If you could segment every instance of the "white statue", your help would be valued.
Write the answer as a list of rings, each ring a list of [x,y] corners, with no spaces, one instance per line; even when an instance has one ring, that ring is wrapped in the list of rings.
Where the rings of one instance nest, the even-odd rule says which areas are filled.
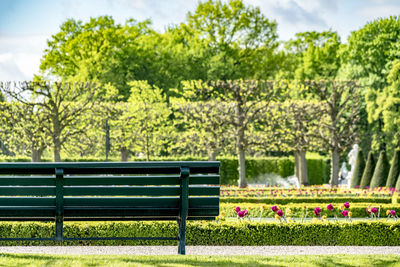
[[[356,160],[359,148],[358,144],[354,144],[352,149],[349,153],[348,156],[349,160],[349,164],[351,165],[350,173],[349,174],[351,179],[352,172],[353,173],[356,162]]]
[[[347,179],[347,178],[349,174],[349,172],[346,166],[346,162],[342,162],[342,165],[339,171],[339,178],[340,180],[344,180]]]
[[[350,151],[348,155],[349,161],[350,166],[351,164],[351,168],[348,174],[348,184],[350,187],[350,181],[352,177],[354,170],[356,162],[357,156],[359,149],[359,148],[358,144],[354,144],[351,151]]]

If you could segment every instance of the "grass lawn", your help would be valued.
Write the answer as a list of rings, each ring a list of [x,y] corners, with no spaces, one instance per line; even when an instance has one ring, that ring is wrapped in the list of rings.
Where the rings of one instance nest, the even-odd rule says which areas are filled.
[[[125,256],[70,256],[48,255],[18,254],[0,254],[0,266],[61,266],[65,267],[78,266],[154,266],[162,267],[167,266],[200,266],[204,267],[213,266],[227,266],[231,267],[244,266],[336,266],[400,266],[400,255],[328,255],[306,256],[233,256],[228,257],[222,256]]]

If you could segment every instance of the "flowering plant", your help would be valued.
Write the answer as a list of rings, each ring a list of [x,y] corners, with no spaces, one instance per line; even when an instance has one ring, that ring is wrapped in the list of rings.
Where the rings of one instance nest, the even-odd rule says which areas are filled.
[[[249,214],[247,209],[241,210],[241,208],[240,207],[236,207],[235,210],[237,214],[238,218],[238,219],[242,219]]]

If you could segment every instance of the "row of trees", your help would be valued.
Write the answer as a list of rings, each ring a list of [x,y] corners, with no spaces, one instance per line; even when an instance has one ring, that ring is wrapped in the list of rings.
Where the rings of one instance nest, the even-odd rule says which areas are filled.
[[[55,162],[60,161],[62,146],[80,156],[97,154],[104,142],[104,121],[109,125],[111,141],[114,152],[119,152],[122,161],[126,161],[132,153],[141,153],[149,159],[162,154],[185,155],[201,155],[207,153],[210,160],[214,160],[220,154],[238,155],[239,165],[239,186],[246,186],[245,155],[258,153],[265,155],[266,150],[290,152],[296,155],[296,173],[304,185],[308,183],[305,155],[307,151],[330,150],[332,157],[332,184],[338,184],[338,175],[339,155],[349,145],[355,141],[358,126],[359,100],[357,84],[353,82],[321,81],[296,82],[252,80],[236,80],[232,81],[187,81],[182,83],[182,90],[176,91],[174,96],[167,99],[159,88],[142,81],[129,82],[131,93],[127,101],[113,102],[103,96],[94,84],[36,82],[15,84],[11,83],[0,84],[0,88],[10,101],[0,104],[3,119],[2,140],[7,140],[8,150],[15,151],[22,148],[31,153],[32,161],[39,161],[43,152],[48,147],[52,147]],[[297,91],[296,99],[289,95]]]

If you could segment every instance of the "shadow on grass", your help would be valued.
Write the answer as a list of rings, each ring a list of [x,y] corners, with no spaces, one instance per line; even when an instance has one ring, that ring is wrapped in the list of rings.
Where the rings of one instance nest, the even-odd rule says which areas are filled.
[[[183,265],[188,266],[197,266],[201,267],[216,266],[242,267],[243,266],[268,266],[272,267],[279,266],[336,266],[340,267],[361,266],[400,266],[400,255],[330,255],[298,256],[190,256],[138,256],[132,255],[114,256],[92,255],[76,256],[70,255],[66,256],[56,255],[18,254],[1,254],[0,261],[0,266],[20,266],[28,264],[31,266],[52,266],[56,265],[65,266],[133,266],[141,266],[141,265],[162,267]]]

